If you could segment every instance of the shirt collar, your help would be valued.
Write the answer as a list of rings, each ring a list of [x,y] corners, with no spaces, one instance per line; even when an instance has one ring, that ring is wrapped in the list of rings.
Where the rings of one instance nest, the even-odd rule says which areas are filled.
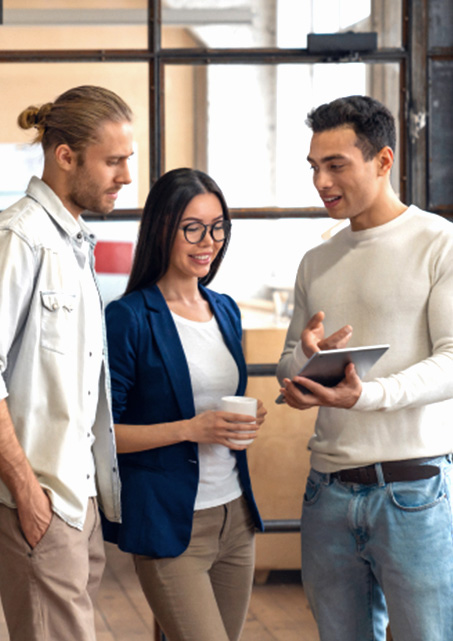
[[[93,248],[96,243],[96,237],[80,216],[77,221],[74,217],[64,206],[61,200],[45,182],[33,175],[26,190],[27,195],[40,204],[54,221],[76,244],[80,244],[83,240],[87,240]]]

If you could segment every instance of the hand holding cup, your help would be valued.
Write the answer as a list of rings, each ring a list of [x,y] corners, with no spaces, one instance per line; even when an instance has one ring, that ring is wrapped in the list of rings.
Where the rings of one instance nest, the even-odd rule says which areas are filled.
[[[223,411],[238,414],[248,415],[256,418],[257,412],[257,399],[243,396],[226,396],[221,398],[221,405],[220,409]],[[253,442],[254,439],[245,439],[241,440],[232,438],[228,439],[233,443],[239,445],[247,445]],[[244,435],[248,433],[242,430],[237,432],[238,434]],[[254,425],[257,421],[249,422]]]

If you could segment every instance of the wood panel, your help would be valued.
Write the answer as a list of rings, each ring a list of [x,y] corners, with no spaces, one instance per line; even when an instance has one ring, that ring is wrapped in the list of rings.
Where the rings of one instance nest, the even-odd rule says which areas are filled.
[[[306,480],[309,470],[309,454],[307,448],[308,440],[313,432],[317,409],[300,412],[283,405],[274,404],[279,391],[279,384],[275,377],[254,377],[249,379],[246,394],[262,400],[268,412],[266,419],[257,439],[248,449],[248,457],[252,482],[257,503],[263,519],[299,519],[301,514],[302,497]],[[299,569],[301,565],[300,538],[299,533],[287,533],[283,534],[259,534],[257,538],[256,566],[258,572],[282,569]],[[267,328],[265,329],[246,329],[244,333],[244,351],[247,363],[278,363],[286,335],[286,328]],[[263,574],[257,574],[257,578]]]

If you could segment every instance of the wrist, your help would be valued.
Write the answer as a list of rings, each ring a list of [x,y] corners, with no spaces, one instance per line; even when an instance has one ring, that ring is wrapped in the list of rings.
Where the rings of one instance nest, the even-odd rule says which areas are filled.
[[[177,437],[179,442],[189,441],[193,441],[192,423],[191,419],[186,419],[179,422],[177,433]]]
[[[49,497],[38,481],[35,475],[33,473],[33,478],[29,479],[29,482],[23,484],[13,495],[13,497],[19,510],[33,511],[34,508],[39,505],[44,497],[49,501]]]

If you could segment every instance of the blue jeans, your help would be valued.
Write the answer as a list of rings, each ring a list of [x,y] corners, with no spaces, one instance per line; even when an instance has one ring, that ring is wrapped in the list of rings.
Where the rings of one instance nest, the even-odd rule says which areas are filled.
[[[321,641],[384,641],[388,618],[394,641],[447,641],[453,639],[453,552],[452,463],[450,456],[433,459],[430,463],[440,466],[441,474],[430,479],[386,484],[383,480],[381,466],[375,465],[380,483],[373,485],[346,483],[311,469],[307,482],[303,507],[301,528],[302,546],[302,577],[305,590],[319,628]]]

